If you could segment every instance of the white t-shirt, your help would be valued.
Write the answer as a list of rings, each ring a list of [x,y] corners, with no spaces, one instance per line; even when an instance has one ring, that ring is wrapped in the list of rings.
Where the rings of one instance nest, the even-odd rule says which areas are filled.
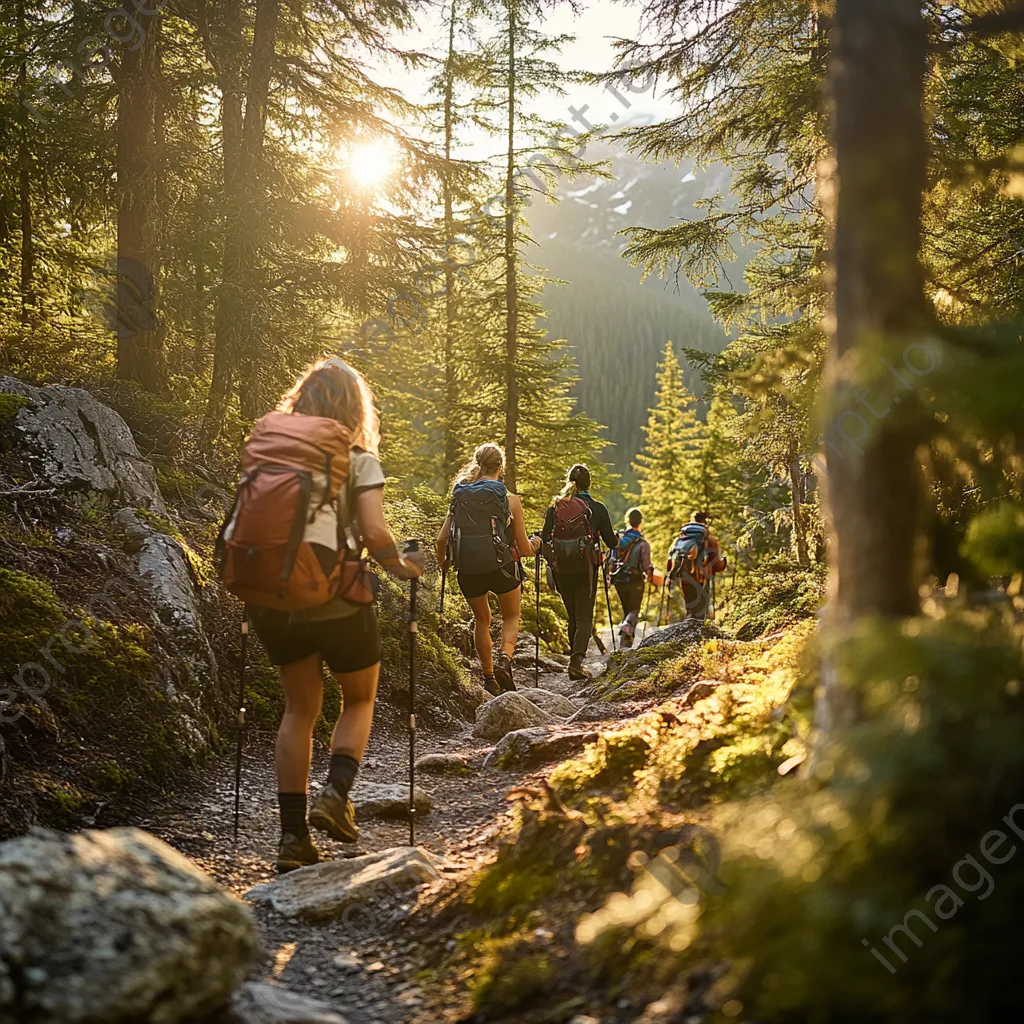
[[[319,509],[311,522],[307,525],[304,536],[306,542],[320,545],[335,551],[339,549],[339,521],[353,540],[358,541],[363,532],[349,505],[360,492],[384,487],[385,476],[378,458],[358,447],[350,450],[350,468],[348,481],[339,493],[337,503],[325,505]],[[318,480],[320,494],[312,496],[311,503],[314,507],[322,496],[325,482]]]

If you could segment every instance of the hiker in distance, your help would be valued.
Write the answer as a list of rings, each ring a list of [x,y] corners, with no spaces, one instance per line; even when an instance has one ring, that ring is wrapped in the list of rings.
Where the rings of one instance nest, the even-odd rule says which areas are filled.
[[[578,463],[569,470],[565,487],[548,508],[541,536],[544,543],[556,587],[566,607],[570,650],[569,678],[576,680],[591,678],[583,665],[593,631],[593,619],[599,568],[601,561],[599,542],[603,541],[608,549],[615,548],[618,539],[613,529],[607,508],[590,495],[591,475],[587,466]]]
[[[709,586],[714,576],[726,570],[728,561],[722,556],[720,541],[711,534],[709,526],[710,516],[704,511],[694,511],[690,522],[684,525],[669,551],[667,570],[667,584],[670,588],[673,582],[680,586],[686,617],[705,619],[708,613],[710,604]]]
[[[628,510],[626,519],[627,529],[620,535],[617,546],[613,549],[608,567],[609,577],[616,590],[623,608],[623,619],[618,631],[620,646],[624,648],[632,648],[646,587],[653,583],[654,570],[649,542],[644,538],[640,528],[643,520],[642,512],[635,507]]]
[[[376,590],[363,553],[368,550],[379,564],[403,580],[423,574],[423,555],[402,556],[384,518],[382,498],[385,479],[379,459],[379,421],[370,389],[361,375],[337,357],[311,366],[274,411],[257,422],[246,443],[236,504],[223,531],[222,575],[229,589],[246,601],[249,618],[273,665],[279,666],[286,704],[275,749],[281,834],[277,866],[280,873],[319,862],[319,853],[309,834],[309,824],[342,842],[355,843],[359,837],[349,794],[371,733],[379,675],[381,647],[374,602]],[[306,819],[313,730],[322,708],[322,662],[335,674],[343,696],[343,709],[332,732],[329,774]]]
[[[503,482],[504,452],[496,444],[484,444],[477,448],[470,462],[462,469],[453,486],[449,511],[436,541],[437,562],[442,571],[449,565],[456,567],[459,587],[473,614],[475,647],[479,658],[487,692],[494,695],[515,689],[512,660],[519,634],[522,578],[520,558],[534,556],[540,545],[539,539],[527,537],[521,498],[507,491]],[[497,599],[502,621],[502,645],[498,657],[494,657],[490,632],[491,616],[489,597],[492,593]]]

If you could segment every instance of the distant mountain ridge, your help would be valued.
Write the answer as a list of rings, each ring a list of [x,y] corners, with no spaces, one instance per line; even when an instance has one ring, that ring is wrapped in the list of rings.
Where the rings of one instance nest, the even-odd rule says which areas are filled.
[[[580,382],[575,391],[583,411],[608,427],[607,436],[614,446],[605,454],[631,486],[634,481],[631,464],[643,440],[643,428],[655,391],[655,372],[666,342],[713,352],[721,351],[730,339],[712,319],[700,294],[684,279],[666,281],[651,277],[641,284],[641,272],[621,258],[628,239],[618,233],[629,226],[662,227],[703,215],[693,203],[716,192],[728,193],[729,169],[718,166],[696,173],[669,164],[647,165],[623,150],[605,145],[601,151],[592,146],[586,157],[608,159],[614,180],[584,179],[559,187],[559,205],[535,203],[529,212],[530,227],[538,248],[527,253],[528,260],[566,283],[547,287],[542,300],[549,313],[545,326],[551,336],[568,340],[579,362]],[[686,387],[698,394],[703,388],[694,369],[686,367]],[[737,264],[735,283],[743,273]]]

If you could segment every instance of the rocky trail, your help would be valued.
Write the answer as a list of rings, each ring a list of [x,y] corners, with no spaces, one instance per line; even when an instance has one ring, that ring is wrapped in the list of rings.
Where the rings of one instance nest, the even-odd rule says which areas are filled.
[[[321,876],[324,893],[314,893],[299,916],[281,912],[268,901],[253,902],[261,936],[267,955],[255,978],[323,1002],[345,1021],[372,1024],[402,1024],[461,1019],[465,1008],[459,994],[424,990],[417,977],[434,944],[454,941],[434,934],[420,924],[439,896],[492,858],[509,808],[505,797],[515,786],[537,781],[556,763],[594,737],[592,721],[564,724],[567,718],[612,717],[615,711],[598,709],[587,697],[588,683],[571,682],[559,663],[543,663],[539,689],[535,689],[532,638],[523,634],[516,658],[519,695],[483,705],[476,725],[467,725],[455,734],[419,733],[417,787],[429,798],[429,810],[417,819],[416,843],[432,866],[425,882],[406,870],[391,885],[379,885],[342,909],[331,911],[327,876],[330,864],[409,846],[409,824],[401,818],[408,799],[408,744],[406,734],[375,731],[353,795],[363,837],[352,848],[315,834],[325,864],[286,877],[286,885],[300,874]],[[261,736],[247,747],[243,761],[240,835],[233,841],[234,755],[219,759],[206,773],[205,784],[192,794],[178,794],[172,804],[138,825],[178,849],[231,893],[251,900],[280,889],[273,864],[278,834],[272,736]],[[592,651],[586,667],[597,677],[605,669],[607,657]],[[326,773],[327,752],[319,750],[314,757],[313,784]]]

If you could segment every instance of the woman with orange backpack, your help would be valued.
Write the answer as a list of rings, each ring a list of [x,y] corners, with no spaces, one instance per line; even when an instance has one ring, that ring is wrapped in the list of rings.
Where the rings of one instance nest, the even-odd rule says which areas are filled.
[[[359,373],[336,357],[310,367],[274,411],[257,422],[244,447],[242,480],[221,540],[221,575],[228,588],[246,602],[249,618],[273,665],[280,667],[285,703],[275,754],[281,824],[278,869],[280,873],[318,862],[320,855],[309,834],[309,824],[342,842],[357,842],[359,835],[349,794],[371,733],[379,675],[381,646],[375,609],[373,579],[366,567],[364,552],[401,579],[417,578],[423,571],[423,554],[401,555],[384,517],[382,496],[385,479],[378,457],[379,421],[370,389]],[[306,817],[313,728],[322,710],[322,662],[326,662],[343,692],[343,709],[332,733],[330,766],[326,783]]]
[[[609,550],[615,547],[618,539],[613,529],[607,507],[590,496],[591,475],[587,466],[578,463],[569,470],[565,487],[548,508],[541,536],[546,548],[556,587],[566,606],[570,652],[569,678],[580,681],[590,677],[583,664],[594,629],[593,617],[597,591],[597,574],[601,559],[599,542],[603,541]]]

